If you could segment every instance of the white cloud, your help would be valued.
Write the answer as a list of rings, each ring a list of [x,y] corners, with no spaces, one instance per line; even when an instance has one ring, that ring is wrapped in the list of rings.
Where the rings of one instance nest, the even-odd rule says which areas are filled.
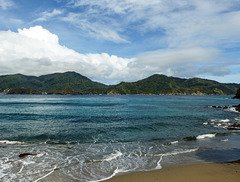
[[[164,35],[159,34],[159,36],[164,36],[168,44],[168,47],[176,47],[209,46],[215,46],[219,44],[229,44],[232,42],[236,43],[237,38],[239,43],[240,31],[240,20],[239,22],[240,10],[236,8],[240,5],[239,0],[189,0],[181,0],[177,1],[169,0],[154,0],[150,1],[140,0],[74,0],[69,3],[76,8],[80,7],[80,8],[84,7],[87,11],[84,11],[85,17],[84,21],[81,26],[85,23],[93,23],[92,19],[96,20],[95,24],[102,22],[100,25],[107,25],[109,29],[113,29],[117,33],[123,35],[132,28],[137,32],[147,33],[153,31],[160,31],[164,32]],[[121,31],[117,29],[121,27]],[[96,34],[98,29],[96,29]]]
[[[13,6],[15,4],[10,0],[0,0],[0,8],[2,8],[4,10],[8,9],[8,8]]]
[[[18,32],[6,31],[0,31],[0,70],[1,74],[7,74],[20,73],[30,75],[39,75],[52,73],[56,72],[75,71],[92,79],[106,83],[116,83],[120,81],[135,81],[146,77],[156,73],[166,74],[170,76],[190,77],[207,74],[216,76],[229,74],[228,63],[225,59],[221,59],[221,52],[217,49],[212,48],[196,47],[180,49],[179,48],[159,50],[140,54],[138,57],[129,59],[119,57],[105,53],[97,54],[82,54],[59,44],[58,36],[52,33],[40,26],[30,27],[31,28],[18,29]]]
[[[150,75],[154,73],[158,73],[165,74],[169,76],[188,77],[193,77],[197,75],[203,74],[220,75],[225,75],[230,73],[227,67],[225,59],[221,58],[221,51],[217,49],[213,48],[194,47],[190,48],[186,48],[182,49],[178,48],[172,49],[166,49],[149,52],[144,53],[139,55],[136,62],[131,62],[129,65],[131,69],[135,73],[140,73],[144,70],[144,75],[142,76]]]
[[[203,75],[208,75],[221,76],[231,74],[230,65],[235,66],[240,64],[238,59],[227,58],[227,52],[223,49],[230,48],[239,47],[240,39],[240,23],[239,19],[240,15],[240,0],[181,0],[177,1],[171,0],[154,0],[150,1],[140,0],[73,0],[68,3],[75,11],[78,7],[81,11],[84,6],[84,12],[80,13],[69,13],[65,20],[84,29],[90,34],[98,38],[101,37],[107,40],[111,40],[116,42],[124,40],[134,41],[134,37],[122,37],[130,31],[134,32],[143,40],[137,41],[151,45],[152,42],[144,35],[154,34],[154,38],[160,40],[158,45],[163,50],[157,50],[140,54],[134,61],[130,61],[127,68],[130,70],[131,75],[129,79],[133,80],[137,78],[139,79],[154,73],[161,73],[173,76],[188,77]],[[106,30],[114,30],[114,35],[115,39],[107,36],[111,34]],[[102,28],[107,26],[107,29]],[[105,32],[106,36],[102,33]]]
[[[45,11],[41,13],[41,17],[38,18],[33,21],[34,22],[41,21],[45,21],[53,17],[63,14],[64,11],[62,10],[55,9],[50,12],[49,11]]]
[[[46,29],[45,29],[41,26],[37,26],[33,27],[28,28],[30,29],[23,28],[25,29],[18,29],[18,32],[19,34],[24,36],[30,38],[42,41],[49,43],[58,44],[58,42],[59,40],[57,35],[53,34]]]
[[[84,13],[86,12],[82,13],[69,13],[67,17],[62,18],[63,21],[70,23],[82,30],[86,32],[88,32],[89,35],[98,39],[102,39],[118,43],[129,43],[129,41],[120,36],[118,32],[120,29],[112,26],[114,25],[109,26],[109,22],[107,23],[104,21],[102,22],[98,20],[100,19],[97,14],[94,13],[90,15],[90,13]],[[88,18],[91,17],[91,19]]]
[[[0,70],[1,74],[20,73],[30,75],[38,75],[58,72],[71,71],[75,71],[95,80],[109,82],[120,79],[127,79],[129,69],[127,67],[128,63],[135,59],[126,59],[115,56],[111,56],[105,53],[99,54],[81,54],[58,44],[58,36],[39,26],[27,28],[19,29],[17,33],[10,31],[0,31]]]

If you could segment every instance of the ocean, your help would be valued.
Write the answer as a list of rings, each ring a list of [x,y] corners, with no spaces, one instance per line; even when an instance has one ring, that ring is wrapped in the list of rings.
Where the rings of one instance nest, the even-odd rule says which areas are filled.
[[[240,113],[211,107],[212,105],[218,106],[235,105],[239,104],[239,100],[234,100],[229,96],[154,96],[132,95],[81,95],[77,96],[69,95],[65,96],[55,95],[0,95],[0,181],[18,181],[22,182],[35,181],[69,181],[79,181],[84,182],[108,179],[116,175],[137,171],[149,171],[171,166],[211,162],[224,162],[238,160],[240,155],[240,131],[226,130],[226,127],[236,122],[240,123]],[[26,153],[23,158],[18,155]]]

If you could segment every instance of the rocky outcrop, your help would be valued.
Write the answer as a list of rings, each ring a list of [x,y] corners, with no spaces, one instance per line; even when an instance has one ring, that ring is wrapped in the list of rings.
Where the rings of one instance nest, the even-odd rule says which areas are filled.
[[[237,123],[237,122],[227,127],[228,130],[240,130],[240,123]]]
[[[240,99],[240,89],[239,87],[236,94],[233,98],[234,99]]]
[[[23,154],[19,154],[20,159],[21,158],[24,158],[30,155],[37,155],[37,153],[21,153]]]
[[[239,105],[225,106],[210,106],[213,108],[223,109],[231,111],[240,112],[240,103]]]

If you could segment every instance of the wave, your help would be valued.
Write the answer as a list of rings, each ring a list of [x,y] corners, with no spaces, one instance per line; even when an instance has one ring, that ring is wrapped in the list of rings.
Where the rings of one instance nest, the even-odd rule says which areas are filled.
[[[162,144],[164,146],[174,145],[179,143],[179,141],[173,141],[171,142],[170,142]]]
[[[50,172],[43,176],[34,181],[35,182],[37,182],[45,178],[54,172],[57,168],[56,165]]]
[[[227,122],[230,122],[230,120],[228,119],[223,119],[218,122],[225,122],[223,123]]]
[[[201,139],[212,138],[216,136],[216,134],[202,134],[204,135],[200,135],[195,138],[199,140]]]
[[[174,141],[169,143],[171,144],[174,145],[172,144],[177,144],[178,142],[179,141]]]
[[[16,141],[2,140],[0,140],[0,144],[24,144],[24,142]]]
[[[86,163],[93,162],[108,162],[117,158],[123,155],[124,154],[119,151],[115,150],[115,153],[112,153],[108,155],[106,155],[101,159],[86,160],[85,161]]]
[[[229,141],[229,139],[228,139],[224,139],[220,141],[225,142]]]
[[[165,157],[163,156],[168,156],[182,154],[189,153],[197,151],[199,148],[195,148],[191,149],[181,150],[176,150],[168,153],[154,154],[146,154],[147,157],[151,157],[160,156]]]
[[[94,181],[89,181],[92,182],[98,182],[107,180],[113,178],[116,174],[121,173],[125,173],[130,171],[132,170],[128,170],[118,169],[118,166],[109,177],[104,178],[100,180]]]
[[[123,155],[120,151],[115,150],[115,153],[113,153],[104,157],[102,160],[103,161],[110,161],[114,159]]]
[[[210,122],[205,122],[201,124],[206,125],[210,125],[211,127],[220,128],[227,129],[228,126],[231,125],[232,121],[231,123],[231,120],[226,118],[227,119],[211,119]]]

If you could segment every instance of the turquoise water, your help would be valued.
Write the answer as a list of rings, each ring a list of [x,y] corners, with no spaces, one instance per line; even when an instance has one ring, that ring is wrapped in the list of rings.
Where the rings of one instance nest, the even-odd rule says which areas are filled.
[[[108,178],[116,174],[127,172],[159,169],[163,166],[214,161],[229,161],[237,159],[240,154],[239,132],[226,130],[225,127],[235,122],[240,122],[240,117],[239,113],[218,109],[211,108],[212,105],[234,105],[239,104],[239,100],[233,100],[228,96],[103,96],[64,96],[34,95],[0,95],[0,181],[97,181]],[[17,157],[22,153],[32,153],[37,154],[21,158]]]

